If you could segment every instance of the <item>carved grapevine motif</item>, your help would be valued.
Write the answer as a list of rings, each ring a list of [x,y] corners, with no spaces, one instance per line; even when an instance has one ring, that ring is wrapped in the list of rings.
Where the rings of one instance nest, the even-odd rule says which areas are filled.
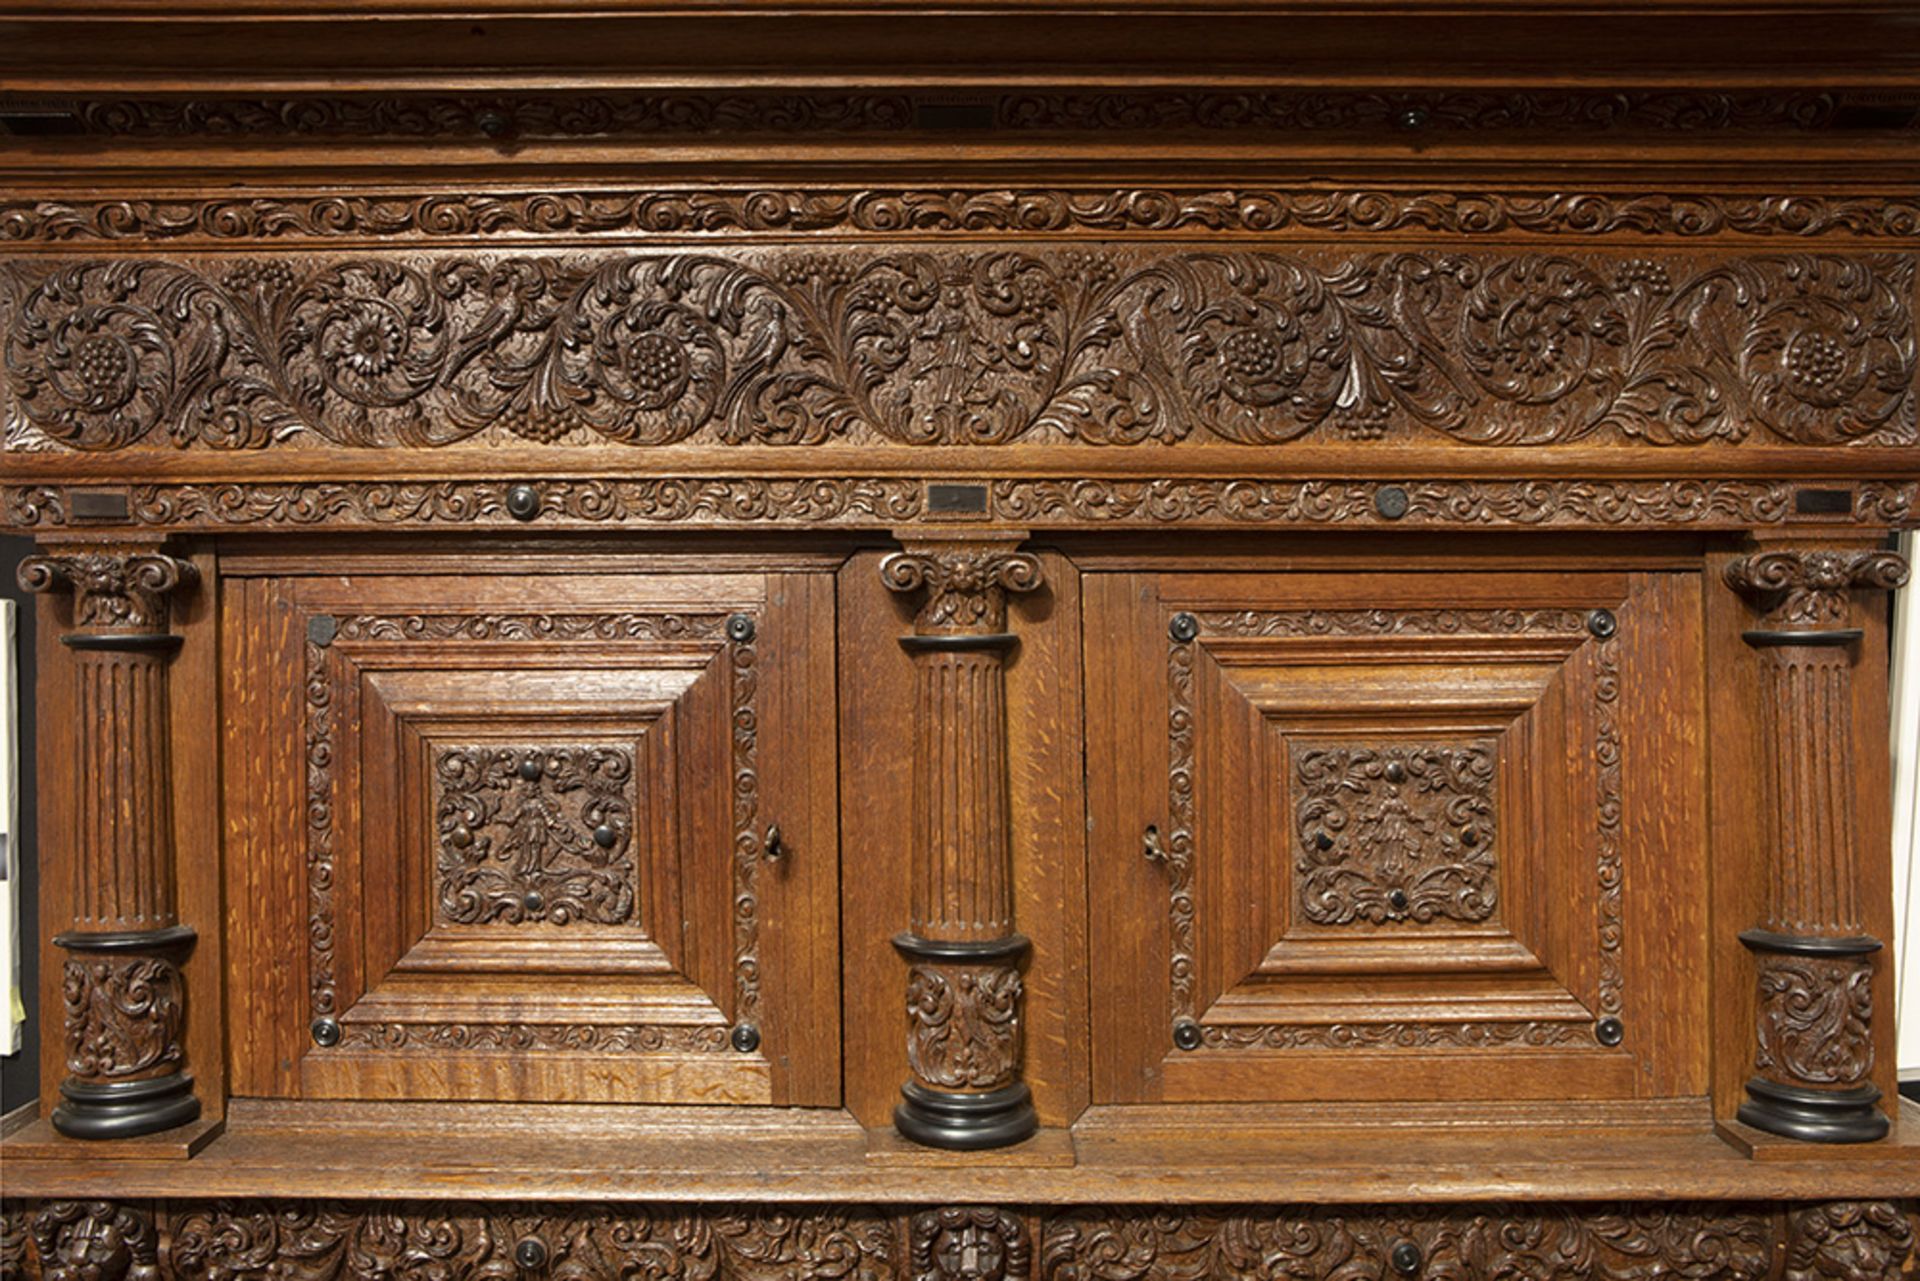
[[[184,1060],[180,1038],[184,1019],[183,979],[174,963],[161,958],[93,954],[70,958],[64,963],[63,994],[66,1065],[69,1072],[83,1079],[134,1078]]]
[[[1814,1084],[1851,1088],[1865,1083],[1873,1070],[1874,1048],[1870,1030],[1872,1018],[1872,964],[1860,956],[1814,957],[1765,952],[1759,958],[1756,1068],[1764,1075],[1788,1084]]]
[[[343,448],[437,447],[465,441],[812,444],[833,440],[989,446],[1021,440],[1116,444],[1203,439],[1269,446],[1300,438],[1405,439],[1431,432],[1464,444],[1546,445],[1594,439],[1683,444],[1742,440],[1754,425],[1796,444],[1910,443],[1916,438],[1911,258],[1888,256],[1617,259],[1593,254],[1217,252],[1039,247],[991,251],[616,253],[545,258],[461,254],[321,260],[86,261],[13,269],[19,298],[6,341],[8,447],[260,449],[294,442]]]
[[[957,189],[563,191],[537,194],[282,195],[173,200],[0,200],[0,241],[17,242],[327,240],[347,237],[416,240],[531,235],[780,233],[942,234],[1086,232],[1320,232],[1372,234],[1405,230],[1470,237],[1509,234],[1596,236],[1831,236],[1906,239],[1920,232],[1920,201],[1887,196],[1648,194],[1511,190],[1366,189],[1334,192],[1217,188]]]
[[[906,1001],[909,1018],[908,1059],[916,1078],[945,1089],[992,1090],[1010,1085],[1018,1075],[1021,1047],[1020,1013],[1023,984],[1017,965],[916,964],[909,971]]]
[[[434,762],[439,840],[439,910],[442,921],[457,924],[539,921],[562,925],[578,921],[617,926],[634,915],[634,865],[631,857],[633,757],[627,748],[470,746],[440,749]]]
[[[1465,747],[1312,747],[1301,751],[1294,761],[1294,810],[1296,833],[1296,893],[1304,919],[1323,925],[1445,919],[1476,923],[1492,917],[1496,907],[1494,744],[1490,740]]]

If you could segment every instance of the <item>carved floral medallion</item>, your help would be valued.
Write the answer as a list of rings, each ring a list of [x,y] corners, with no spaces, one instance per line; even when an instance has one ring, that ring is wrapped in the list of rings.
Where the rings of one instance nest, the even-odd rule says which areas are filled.
[[[1292,803],[1296,833],[1295,895],[1303,919],[1319,925],[1448,920],[1473,924],[1492,918],[1497,905],[1495,770],[1495,745],[1489,740],[1466,746],[1301,746],[1293,756]]]

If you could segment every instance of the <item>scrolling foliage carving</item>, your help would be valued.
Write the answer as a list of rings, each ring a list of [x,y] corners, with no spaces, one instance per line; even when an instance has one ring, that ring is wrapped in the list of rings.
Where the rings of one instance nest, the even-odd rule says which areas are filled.
[[[1447,919],[1471,923],[1487,920],[1496,908],[1494,745],[1490,742],[1461,747],[1316,747],[1301,752],[1294,764],[1297,893],[1304,918],[1320,925]]]
[[[1816,1084],[1850,1089],[1865,1084],[1873,1069],[1872,1012],[1872,966],[1870,958],[1855,956],[1822,957],[1765,952],[1759,955],[1756,1068],[1764,1075],[1790,1085]]]
[[[650,1278],[654,1281],[963,1281],[1196,1281],[1253,1276],[1328,1281],[1401,1275],[1415,1258],[1414,1275],[1644,1281],[1655,1276],[1740,1281],[1887,1281],[1915,1263],[1913,1204],[1889,1201],[1821,1202],[1783,1207],[1764,1203],[1628,1203],[1429,1206],[1076,1207],[1042,1210],[1036,1244],[1016,1207],[915,1208],[904,1221],[879,1208],[847,1205],[748,1206],[216,1200],[160,1205],[60,1202],[6,1206],[8,1276],[51,1281],[340,1281],[355,1277],[432,1276],[445,1281],[479,1281],[531,1272],[558,1278]]]
[[[1799,444],[1910,444],[1916,437],[1912,258],[1892,255],[1621,258],[1583,252],[1237,253],[1039,246],[986,252],[846,249],[511,257],[471,254],[174,262],[145,258],[13,267],[18,298],[5,346],[9,447],[129,448],[436,447],[474,441],[807,445],[836,440],[934,446],[1064,441],[1117,445],[1194,440],[1270,446],[1298,439],[1405,440],[1431,435],[1465,444],[1530,446],[1590,441],[1685,445],[1741,441],[1754,429]]]
[[[439,836],[439,908],[442,919],[455,924],[540,921],[563,925],[577,920],[612,925],[631,920],[634,909],[634,867],[629,851],[633,812],[628,792],[634,769],[631,751],[620,747],[506,747],[485,745],[441,749],[434,762]]]
[[[673,190],[381,195],[296,193],[203,199],[0,200],[0,242],[329,240],[349,237],[424,240],[530,235],[827,233],[942,235],[1057,232],[1321,232],[1361,234],[1401,231],[1468,236],[1513,234],[1595,236],[1830,236],[1905,239],[1920,231],[1920,200],[1877,195],[1564,192],[1533,190],[1362,189],[1331,192],[1242,188],[838,189]]]
[[[180,1040],[184,1018],[184,993],[180,971],[165,958],[91,953],[65,960],[63,990],[66,1066],[74,1075],[95,1080],[137,1077],[182,1061],[185,1054]]]
[[[1021,1047],[1020,1013],[1023,984],[1017,965],[916,965],[910,968],[906,999],[909,1019],[908,1060],[916,1077],[930,1084],[952,1090],[993,1090],[1010,1085],[1018,1075]]]

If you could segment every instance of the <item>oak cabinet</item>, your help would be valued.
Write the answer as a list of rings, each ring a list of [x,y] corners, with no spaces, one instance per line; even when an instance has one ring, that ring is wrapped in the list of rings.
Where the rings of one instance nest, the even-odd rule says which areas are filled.
[[[835,740],[831,580],[818,572],[574,574],[361,574],[349,563],[340,572],[236,578],[227,583],[225,636],[235,660],[227,725],[228,803],[238,856],[229,863],[234,954],[229,982],[250,1013],[232,1065],[237,1092],[296,1097],[831,1104],[839,1101],[837,1038],[822,1033],[837,1011],[836,812],[829,762]]]

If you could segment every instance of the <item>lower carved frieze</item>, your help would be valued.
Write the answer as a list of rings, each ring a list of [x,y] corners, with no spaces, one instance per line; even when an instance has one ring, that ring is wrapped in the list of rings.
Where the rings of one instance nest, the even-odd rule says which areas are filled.
[[[186,1202],[8,1202],[0,1219],[0,1277],[65,1281],[333,1281],[344,1278],[428,1278],[438,1281],[551,1277],[582,1281],[1197,1281],[1384,1281],[1398,1277],[1456,1281],[1891,1281],[1920,1267],[1914,1249],[1919,1202],[1668,1203],[1363,1207],[1001,1207],[739,1206],[221,1200]]]
[[[1076,477],[1004,480],[946,486],[936,479],[818,475],[634,480],[544,479],[493,481],[192,483],[99,488],[54,484],[0,485],[0,525],[23,530],[132,527],[179,530],[434,527],[594,527],[667,524],[695,527],[832,527],[886,529],[966,518],[1028,527],[1258,527],[1654,528],[1681,525],[1706,529],[1770,528],[1810,517],[1830,523],[1837,513],[1860,523],[1893,526],[1920,522],[1920,484],[1871,482],[1811,490],[1781,482],[1729,480],[1630,481],[1546,479],[1391,482],[1178,478],[1135,480]],[[516,489],[531,504],[512,508],[507,497]]]

